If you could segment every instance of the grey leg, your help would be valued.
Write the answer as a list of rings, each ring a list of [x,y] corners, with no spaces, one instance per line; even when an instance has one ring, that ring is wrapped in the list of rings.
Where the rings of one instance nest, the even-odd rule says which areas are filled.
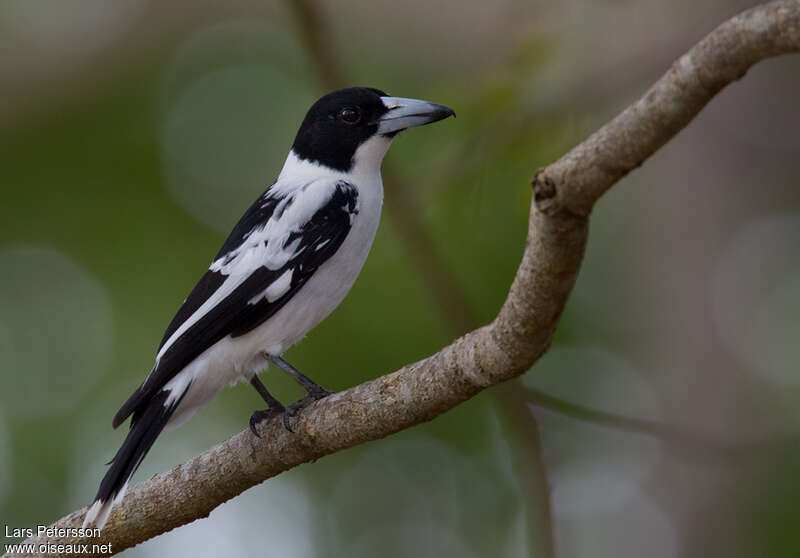
[[[280,415],[284,415],[284,424],[287,425],[286,414],[286,408],[277,399],[272,396],[260,380],[255,374],[250,381],[251,384],[268,405],[268,409],[254,411],[250,418],[249,425],[251,431],[258,437],[260,437],[256,428],[256,424],[264,420]]]
[[[288,406],[284,415],[284,425],[288,430],[292,431],[288,422],[288,418],[296,415],[298,411],[311,402],[324,398],[332,393],[317,384],[304,375],[282,358],[269,355],[268,359],[273,363],[279,367],[302,386],[306,390],[307,396]]]
[[[314,400],[320,399],[332,393],[323,388],[304,375],[281,357],[275,356],[268,356],[270,361],[279,367],[303,387],[306,391],[309,397]]]

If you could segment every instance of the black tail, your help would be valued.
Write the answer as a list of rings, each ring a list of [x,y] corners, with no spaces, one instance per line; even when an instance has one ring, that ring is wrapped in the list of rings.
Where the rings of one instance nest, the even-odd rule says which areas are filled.
[[[129,481],[167,423],[188,389],[173,402],[166,404],[171,392],[166,390],[159,391],[145,405],[134,412],[129,433],[122,445],[110,463],[110,467],[101,483],[93,504],[89,509],[84,520],[84,527],[93,523],[102,530],[113,506],[123,497]]]

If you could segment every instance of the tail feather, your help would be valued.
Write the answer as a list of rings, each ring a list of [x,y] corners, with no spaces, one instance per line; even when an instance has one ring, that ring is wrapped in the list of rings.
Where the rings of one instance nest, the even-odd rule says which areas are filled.
[[[101,483],[94,501],[84,518],[83,527],[93,524],[99,528],[103,528],[113,507],[122,500],[126,491],[129,481],[188,390],[188,385],[179,398],[170,398],[171,392],[167,390],[161,390],[150,399],[143,408],[137,409],[132,419],[129,432],[124,442],[110,463],[110,467]]]

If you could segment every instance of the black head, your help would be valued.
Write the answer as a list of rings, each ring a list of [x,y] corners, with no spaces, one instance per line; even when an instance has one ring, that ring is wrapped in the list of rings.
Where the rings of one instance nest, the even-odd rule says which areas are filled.
[[[376,134],[380,117],[388,111],[381,98],[387,95],[378,89],[357,87],[339,90],[328,94],[316,101],[309,110],[298,132],[292,148],[300,158],[316,161],[337,170],[346,171],[350,169],[353,157],[358,146]]]
[[[335,91],[324,96],[312,105],[299,129],[292,148],[296,155],[303,159],[314,161],[334,169],[346,172],[351,169],[355,153],[359,146],[374,136],[381,135],[390,138],[407,127],[429,123],[454,114],[450,108],[423,101],[390,97],[382,91],[372,88],[355,87]]]

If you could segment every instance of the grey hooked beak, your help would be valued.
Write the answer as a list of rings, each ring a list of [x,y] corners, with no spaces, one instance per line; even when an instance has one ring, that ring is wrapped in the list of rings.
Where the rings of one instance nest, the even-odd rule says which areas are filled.
[[[388,111],[378,119],[378,134],[390,134],[398,132],[410,127],[423,125],[438,121],[451,116],[455,116],[455,111],[445,106],[426,101],[414,99],[395,97],[380,97]]]

